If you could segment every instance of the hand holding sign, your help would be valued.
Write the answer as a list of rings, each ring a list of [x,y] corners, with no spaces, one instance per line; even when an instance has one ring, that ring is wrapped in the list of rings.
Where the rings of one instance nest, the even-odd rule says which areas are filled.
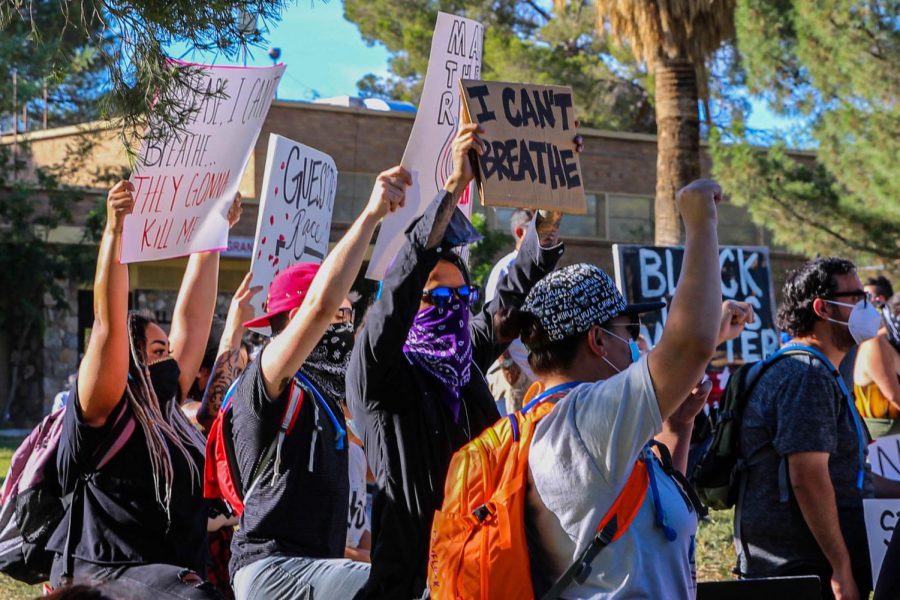
[[[241,201],[242,199],[240,192],[237,192],[227,214],[228,225],[229,229],[233,228],[239,221],[243,210]]]
[[[117,233],[121,233],[123,229],[125,217],[132,213],[134,206],[134,187],[132,183],[128,181],[120,181],[112,188],[108,194],[107,201],[107,229],[112,232]]]
[[[453,171],[445,184],[444,189],[459,198],[474,177],[476,156],[482,156],[486,150],[487,146],[480,134],[484,134],[484,129],[476,123],[461,124],[452,146],[452,155]]]
[[[710,179],[698,179],[679,190],[676,195],[676,203],[680,212],[686,228],[696,226],[700,226],[711,221],[715,224],[717,213],[716,205],[722,200],[722,189],[718,183]]]

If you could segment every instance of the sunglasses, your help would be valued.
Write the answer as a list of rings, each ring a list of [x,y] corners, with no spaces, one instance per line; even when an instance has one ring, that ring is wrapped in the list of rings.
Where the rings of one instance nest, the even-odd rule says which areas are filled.
[[[453,288],[444,286],[440,286],[423,291],[422,296],[422,300],[438,308],[446,308],[454,297],[468,306],[474,305],[480,299],[478,286],[464,285],[457,288]]]
[[[828,299],[843,297],[853,297],[861,299],[865,308],[871,299],[869,293],[861,289],[857,289],[855,290],[841,291],[832,293],[822,297]]]
[[[634,322],[632,323],[608,323],[602,327],[608,328],[611,327],[624,327],[632,340],[637,341],[640,335],[640,330],[641,322]]]

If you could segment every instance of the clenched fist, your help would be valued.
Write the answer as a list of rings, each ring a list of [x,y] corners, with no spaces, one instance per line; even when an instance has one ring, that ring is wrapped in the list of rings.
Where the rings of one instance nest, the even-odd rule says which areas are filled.
[[[133,197],[134,187],[131,182],[123,180],[117,183],[109,192],[107,198],[107,230],[114,233],[121,233],[123,228],[125,217],[130,214],[133,210],[135,202]]]
[[[397,166],[379,174],[366,208],[368,214],[378,219],[382,218],[389,212],[394,212],[405,205],[405,197],[406,187],[412,184],[411,175],[402,166]]]

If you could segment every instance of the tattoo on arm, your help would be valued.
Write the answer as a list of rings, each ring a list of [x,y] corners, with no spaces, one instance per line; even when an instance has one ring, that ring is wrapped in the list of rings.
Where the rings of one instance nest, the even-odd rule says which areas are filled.
[[[219,411],[226,392],[240,374],[240,345],[237,349],[228,351],[220,355],[216,361],[204,394],[200,408],[197,414],[197,420],[207,433]]]
[[[426,249],[432,249],[440,245],[458,203],[459,199],[454,197],[452,193],[446,192],[441,201],[434,220],[426,245]]]

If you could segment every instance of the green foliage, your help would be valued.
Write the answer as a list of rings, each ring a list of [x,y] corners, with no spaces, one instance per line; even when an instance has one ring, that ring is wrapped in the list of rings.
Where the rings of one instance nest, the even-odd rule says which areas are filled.
[[[484,214],[475,212],[472,216],[472,222],[479,233],[483,236],[482,240],[470,246],[470,254],[469,263],[473,283],[484,289],[496,258],[501,252],[513,249],[515,243],[512,236],[489,228]]]
[[[55,3],[40,2],[34,5],[33,12],[20,18],[0,23],[2,30],[0,37],[0,73],[4,74],[0,88],[0,112],[11,115],[15,103],[17,109],[15,117],[20,118],[22,106],[26,104],[30,118],[39,120],[43,109],[43,96],[45,84],[48,98],[48,127],[88,121],[99,117],[98,100],[102,93],[102,69],[96,49],[85,44],[85,40],[75,32],[64,28],[65,19]],[[15,70],[18,90],[13,98],[12,74]],[[3,131],[12,130],[12,124],[4,124]],[[0,7],[0,16],[6,10]],[[37,128],[32,124],[29,129]]]
[[[21,172],[28,149],[20,145],[14,161],[11,146],[0,146],[0,290],[0,326],[12,343],[10,385],[3,397],[7,403],[16,400],[23,367],[32,359],[28,355],[35,349],[34,341],[42,338],[46,301],[54,308],[68,308],[67,284],[86,280],[89,276],[95,259],[95,248],[91,245],[55,243],[50,236],[60,227],[74,225],[73,209],[85,198],[80,190],[61,184],[76,170],[83,168],[84,154],[70,152],[70,159],[52,168],[37,168],[33,177],[24,177]],[[0,415],[7,415],[4,407]]]
[[[646,132],[655,132],[654,113],[646,74],[628,54],[608,43],[595,29],[595,13],[593,7],[583,1],[567,3],[566,7],[551,13],[538,2],[476,0],[472,1],[444,0],[437,2],[422,0],[344,0],[345,16],[359,27],[362,37],[369,43],[382,42],[390,52],[390,77],[383,79],[370,74],[361,79],[357,86],[363,95],[380,96],[418,102],[427,66],[434,24],[439,10],[476,19],[485,25],[483,75],[485,79],[568,85],[574,89],[577,115],[583,124],[607,129]]]
[[[783,144],[775,144],[768,153],[751,148],[741,127],[730,133],[738,145],[713,144],[714,174],[726,184],[735,202],[748,207],[756,222],[772,228],[778,240],[790,249],[805,254],[847,254],[860,262],[883,261],[896,272],[900,270],[900,179],[896,175],[896,160],[900,153],[900,108],[896,97],[900,84],[900,32],[896,20],[897,0],[823,0],[817,3],[800,0],[741,0],[735,14],[739,50],[749,92],[764,95],[780,113],[803,121],[817,149],[817,166],[800,165],[788,157]]]
[[[191,68],[173,68],[165,52],[166,47],[178,40],[197,50],[218,52],[230,61],[236,59],[243,44],[260,46],[264,40],[266,22],[278,21],[289,0],[82,0],[75,2],[46,2],[42,0],[6,0],[0,3],[0,30],[21,29],[27,31],[34,44],[47,54],[47,62],[64,70],[75,49],[94,48],[97,63],[102,66],[105,92],[100,100],[101,116],[118,122],[126,148],[136,151],[151,105],[161,114],[154,135],[166,136],[184,129],[195,111],[183,101],[185,87],[196,92],[193,80],[198,70]],[[241,9],[260,26],[252,30],[242,30],[239,17]],[[46,20],[33,19],[34,13],[44,15]],[[67,39],[66,44],[56,45],[58,40]]]

